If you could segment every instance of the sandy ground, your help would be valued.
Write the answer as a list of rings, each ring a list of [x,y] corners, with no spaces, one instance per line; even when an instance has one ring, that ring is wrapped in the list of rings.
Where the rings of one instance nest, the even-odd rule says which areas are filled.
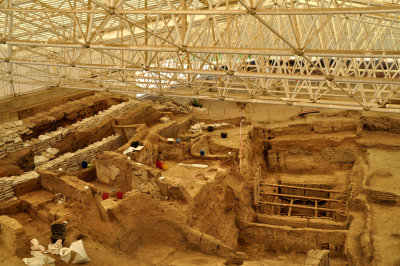
[[[212,137],[212,141],[217,144],[221,146],[223,146],[235,149],[239,149],[240,145],[240,129],[239,127],[236,127],[232,128],[224,128],[215,130],[211,132],[206,132],[205,130],[205,134],[209,135]],[[242,135],[243,139],[248,136],[249,132],[252,127],[253,126],[246,125],[248,126],[244,125],[242,127]],[[221,135],[222,132],[228,133],[227,138],[222,138]]]
[[[178,250],[173,247],[160,245],[144,246],[140,248],[133,254],[129,256],[109,248],[106,248],[98,243],[88,240],[84,241],[85,249],[91,261],[83,265],[94,266],[106,266],[113,265],[128,266],[132,265],[145,266],[194,266],[198,265],[211,266],[225,266],[226,258],[214,256],[188,250]],[[288,266],[303,265],[306,258],[306,254],[278,254],[272,253],[258,260],[243,261],[243,266]],[[20,258],[8,255],[6,250],[0,248],[0,265],[20,266],[25,265]],[[330,258],[330,265],[335,266],[344,265],[344,260],[337,258]],[[56,261],[56,266],[71,265],[77,265],[70,263],[66,263],[60,260],[58,256],[51,255]]]
[[[369,179],[369,185],[372,189],[381,191],[385,191],[394,193],[399,194],[400,190],[400,150],[389,150],[373,149],[369,149],[368,154],[368,161],[370,169],[373,169],[373,172]]]
[[[367,131],[363,133],[362,137],[357,140],[358,143],[365,146],[370,147],[375,147],[379,148],[380,147],[385,148],[396,149],[400,149],[400,139],[398,135],[396,134],[391,133],[382,131]]]
[[[395,266],[400,265],[400,225],[400,207],[387,206],[380,204],[371,204],[372,230],[372,234],[374,249],[374,258],[373,265],[393,265]]]
[[[398,252],[400,249],[400,207],[382,204],[371,203],[372,233],[374,252],[375,257],[373,262],[376,265],[400,265],[400,253]],[[399,194],[400,190],[400,150],[368,149],[368,158],[369,168],[373,170],[369,173],[368,185],[371,189]]]
[[[171,186],[175,185],[179,185],[183,187],[189,194],[193,199],[204,185],[208,182],[213,181],[218,171],[223,169],[219,169],[219,161],[211,160],[192,160],[183,162],[185,164],[198,164],[207,165],[207,168],[199,168],[186,165],[180,166],[178,162],[166,161],[165,162],[168,166],[168,170],[164,171],[162,175],[167,179],[165,179]]]
[[[284,183],[312,184],[323,184],[329,185],[338,190],[344,191],[347,189],[348,177],[348,171],[336,171],[330,174],[311,174],[307,175],[301,174],[289,174],[287,173],[271,174],[276,180],[280,180]]]

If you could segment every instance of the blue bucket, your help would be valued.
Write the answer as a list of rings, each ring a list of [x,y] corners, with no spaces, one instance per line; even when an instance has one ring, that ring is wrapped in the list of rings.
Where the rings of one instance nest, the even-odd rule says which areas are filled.
[[[205,153],[204,149],[201,149],[200,151],[200,155],[203,156],[205,155]]]
[[[86,161],[82,161],[81,165],[82,163],[82,168],[87,168],[88,166],[88,162]]]

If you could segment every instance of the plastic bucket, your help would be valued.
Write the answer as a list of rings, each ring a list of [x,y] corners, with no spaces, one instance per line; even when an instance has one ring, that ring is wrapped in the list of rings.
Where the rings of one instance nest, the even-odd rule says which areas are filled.
[[[51,242],[54,243],[58,240],[61,239],[63,244],[65,237],[65,231],[66,229],[64,224],[55,224],[51,225],[51,231],[52,233],[51,238]]]
[[[224,132],[221,133],[221,138],[227,138],[228,133]]]
[[[105,200],[109,198],[110,194],[107,192],[103,192],[102,195],[102,199]]]
[[[164,163],[162,165],[162,170],[168,170],[168,164]]]
[[[156,161],[156,167],[162,169],[162,167],[163,163],[160,161]]]
[[[139,146],[139,141],[133,141],[135,142],[131,142],[131,147],[136,148]]]
[[[87,168],[88,166],[88,162],[87,161],[83,161],[81,162],[82,168]]]
[[[200,155],[203,156],[205,155],[205,150],[203,149],[200,150]]]
[[[180,143],[181,141],[181,139],[176,139],[176,143]]]
[[[123,194],[125,194],[121,191],[117,191],[116,194],[117,199],[122,199],[123,198]]]

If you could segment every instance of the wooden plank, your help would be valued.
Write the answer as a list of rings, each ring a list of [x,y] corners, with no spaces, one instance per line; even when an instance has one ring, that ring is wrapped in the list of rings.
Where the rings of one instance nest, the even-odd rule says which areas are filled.
[[[305,187],[301,187],[286,185],[273,184],[265,183],[260,183],[261,186],[267,186],[278,187],[291,188],[303,190],[318,191],[334,193],[345,193],[342,191],[331,190],[325,189],[321,189]]]
[[[255,183],[254,188],[254,205],[258,205],[260,192],[259,185],[258,183]]]
[[[278,215],[279,213],[278,212],[278,208],[280,207],[276,206],[272,206],[273,210],[274,209],[273,213]],[[276,197],[275,195],[273,202],[279,202],[279,197]]]
[[[296,198],[312,200],[318,200],[323,201],[336,202],[345,205],[345,204],[343,201],[335,199],[324,198],[314,197],[310,197],[297,195],[283,194],[268,192],[260,192],[260,195],[267,195],[278,196],[292,198]]]
[[[289,207],[288,216],[291,216],[292,208],[292,206]],[[293,205],[293,199],[292,197],[290,204],[291,205]]]
[[[138,126],[138,124],[130,125],[118,125],[114,124],[113,126],[116,128],[137,128]]]
[[[281,206],[279,205],[275,205],[278,207],[277,214],[278,215],[282,214],[281,213]],[[278,199],[278,203],[282,204],[281,203],[281,201],[279,197],[276,199]]]
[[[270,205],[283,206],[297,208],[310,209],[315,210],[315,209],[323,211],[330,211],[335,212],[343,216],[345,216],[345,215],[341,210],[326,208],[305,206],[303,205],[297,205],[293,204],[293,205],[283,203],[265,202],[260,202],[260,205]]]
[[[315,214],[314,215],[316,219],[318,216],[318,202],[319,201],[315,200]]]

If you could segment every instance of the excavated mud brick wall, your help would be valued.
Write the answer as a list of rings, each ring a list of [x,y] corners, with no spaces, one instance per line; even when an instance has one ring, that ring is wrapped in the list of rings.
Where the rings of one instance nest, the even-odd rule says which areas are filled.
[[[0,179],[0,201],[13,197],[15,194],[14,188],[13,185],[13,178],[11,177],[7,177],[9,178],[4,178]]]
[[[95,115],[84,119],[64,128],[41,135],[37,138],[32,139],[24,142],[19,136],[26,134],[30,131],[29,127],[23,124],[23,121],[19,120],[14,122],[11,122],[0,125],[0,159],[5,157],[8,154],[16,151],[25,147],[32,149],[37,154],[41,153],[61,140],[71,131],[87,129],[99,124],[106,119],[116,117],[127,113],[138,105],[138,101],[131,100],[110,107],[109,109],[102,111]]]
[[[39,177],[40,177],[38,173],[34,171],[30,171],[23,174],[19,176],[13,176],[5,178],[0,179],[0,201],[10,198],[14,197],[15,193],[15,188],[16,186],[21,187],[26,183],[36,182],[39,181]]]
[[[371,114],[372,115],[361,116],[360,119],[360,123],[362,128],[366,130],[373,131],[382,130],[397,134],[400,134],[400,119],[395,117],[382,117],[381,115]]]
[[[0,159],[5,157],[8,154],[16,151],[24,147],[24,143],[20,136],[21,135],[29,133],[30,129],[23,125],[22,119],[17,121],[0,124]]]
[[[0,245],[6,247],[11,253],[21,257],[28,256],[30,248],[29,241],[25,233],[24,227],[16,220],[7,216],[3,215],[0,218]]]
[[[37,154],[41,153],[47,149],[48,147],[52,146],[64,138],[68,134],[72,131],[75,131],[87,129],[99,124],[106,119],[116,117],[126,113],[134,108],[138,105],[138,101],[130,101],[126,102],[123,102],[119,104],[111,106],[110,108],[104,111],[100,111],[98,114],[91,117],[86,118],[71,125],[65,128],[42,135],[37,138],[27,142],[30,146],[26,145],[30,148]]]
[[[305,253],[312,249],[328,248],[329,243],[329,248],[333,255],[343,255],[346,238],[347,234],[347,230],[323,230],[307,228],[293,228],[286,226],[264,225],[254,224],[241,231],[239,240],[244,248],[249,252],[270,251],[284,250],[287,252],[293,251]],[[256,250],[251,250],[252,248],[256,248]]]
[[[80,169],[82,161],[90,161],[95,158],[97,154],[107,151],[115,150],[123,145],[123,138],[119,135],[112,135],[102,140],[77,151],[74,153],[67,153],[51,161],[41,164],[36,168],[41,169],[55,170],[61,168],[65,171],[74,171]]]

